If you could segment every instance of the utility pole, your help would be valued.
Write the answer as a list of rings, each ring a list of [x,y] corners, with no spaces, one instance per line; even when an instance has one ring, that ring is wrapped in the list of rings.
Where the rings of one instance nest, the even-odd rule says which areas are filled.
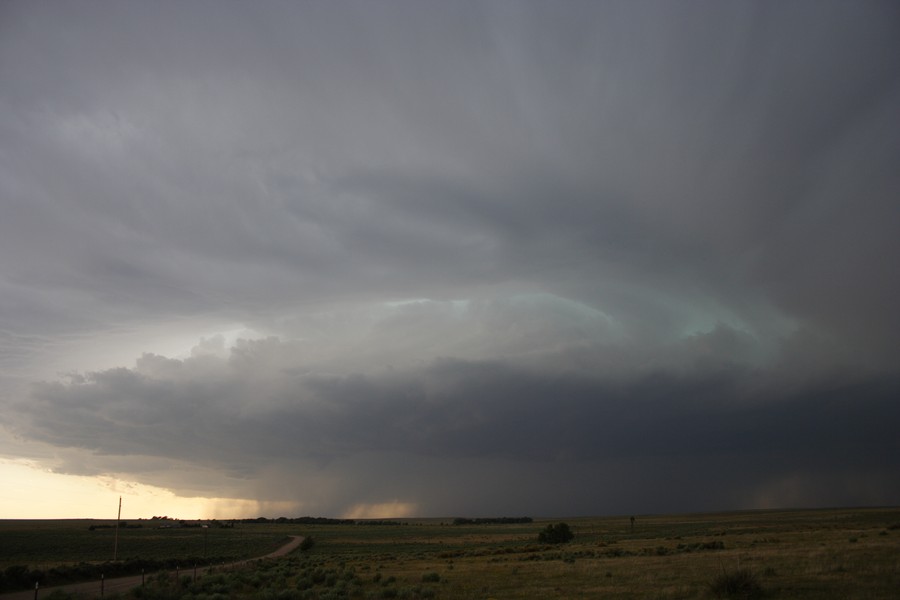
[[[118,536],[119,526],[121,515],[121,508],[122,500],[121,495],[119,499],[118,513],[115,528],[114,556],[113,559],[115,562],[117,559],[117,554]]]

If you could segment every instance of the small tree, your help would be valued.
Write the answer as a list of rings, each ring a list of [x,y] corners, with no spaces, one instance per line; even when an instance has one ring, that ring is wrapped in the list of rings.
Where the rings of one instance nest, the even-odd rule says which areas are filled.
[[[543,543],[552,544],[568,542],[574,538],[574,535],[569,526],[565,523],[559,523],[555,525],[551,524],[539,533],[538,542]]]

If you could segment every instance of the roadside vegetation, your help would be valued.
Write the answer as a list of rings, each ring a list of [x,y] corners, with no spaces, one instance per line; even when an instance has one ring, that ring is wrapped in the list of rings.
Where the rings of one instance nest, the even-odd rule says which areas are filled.
[[[843,599],[847,598],[894,599],[900,584],[900,509],[850,509],[846,510],[774,511],[672,516],[638,516],[633,528],[628,517],[568,519],[565,528],[573,537],[566,543],[539,542],[540,533],[560,529],[557,521],[455,524],[451,518],[344,524],[243,523],[221,531],[223,547],[228,547],[227,535],[238,534],[267,546],[255,555],[266,554],[289,535],[300,535],[315,541],[285,558],[255,562],[241,569],[204,568],[197,577],[185,569],[177,576],[167,570],[148,576],[146,584],[126,596],[142,600],[222,600],[239,599],[280,600],[378,599],[382,598],[487,599],[649,598],[666,599],[709,598]],[[56,591],[41,598],[67,600],[71,595]],[[44,567],[54,560],[53,547],[45,547]],[[73,538],[97,533],[82,527]],[[8,523],[0,521],[0,536]],[[35,531],[36,539],[49,534]]]

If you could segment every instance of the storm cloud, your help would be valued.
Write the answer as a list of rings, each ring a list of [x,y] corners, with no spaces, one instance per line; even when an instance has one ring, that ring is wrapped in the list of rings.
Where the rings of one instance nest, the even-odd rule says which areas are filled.
[[[900,11],[890,3],[363,2],[324,3],[5,3],[0,10],[0,356],[0,455],[35,459],[57,472],[123,477],[193,495],[247,499],[322,515],[366,514],[367,507],[395,505],[415,514],[582,514],[900,502],[900,449],[891,429],[900,416],[900,371],[897,360],[900,235]]]

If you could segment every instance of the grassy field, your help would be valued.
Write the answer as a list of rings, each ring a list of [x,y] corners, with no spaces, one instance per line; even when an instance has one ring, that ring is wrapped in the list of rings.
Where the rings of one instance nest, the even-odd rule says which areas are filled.
[[[238,525],[234,530],[127,530],[120,532],[120,547],[159,556],[203,550],[202,533],[208,531],[208,547],[224,554],[240,539],[249,554],[264,555],[288,535],[308,535],[316,541],[312,549],[236,572],[222,572],[198,579],[176,582],[162,577],[133,595],[146,599],[190,598],[195,599],[260,598],[275,600],[357,598],[528,599],[647,598],[674,599],[720,597],[897,599],[900,588],[900,509],[848,509],[840,510],[750,512],[669,516],[637,516],[633,530],[627,517],[565,519],[576,535],[571,543],[556,545],[538,545],[537,534],[552,521],[507,525],[452,525],[450,520],[410,520],[398,525],[331,525],[309,526],[269,524]],[[108,558],[113,532],[104,530],[102,539],[87,530],[87,522],[0,522],[0,566],[29,563],[25,550],[41,565],[89,559],[78,555],[79,543],[90,550],[95,561]],[[713,588],[717,579],[738,584],[743,573],[749,594]],[[64,531],[66,544],[58,548],[49,541]],[[9,531],[21,536],[24,545],[10,545]]]
[[[253,525],[238,525],[234,528],[158,528],[156,523],[145,520],[127,522],[131,527],[118,529],[117,555],[119,559],[165,560],[189,557],[217,561],[256,557],[271,552],[286,541],[285,530]],[[68,563],[109,561],[113,559],[116,531],[111,526],[115,521],[81,520],[0,520],[0,571],[12,565],[22,565],[42,569]],[[90,530],[91,525],[107,527]]]

